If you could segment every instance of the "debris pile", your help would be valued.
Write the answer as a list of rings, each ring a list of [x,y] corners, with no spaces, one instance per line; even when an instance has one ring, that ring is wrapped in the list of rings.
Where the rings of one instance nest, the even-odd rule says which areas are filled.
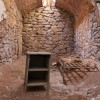
[[[57,65],[63,78],[63,83],[66,84],[70,83],[74,84],[75,82],[75,84],[80,82],[80,80],[84,80],[85,78],[86,77],[87,77],[90,72],[95,72],[99,71],[98,67],[96,66],[96,62],[90,59],[86,59],[83,61],[77,56],[72,56],[66,57],[62,56],[58,58]]]

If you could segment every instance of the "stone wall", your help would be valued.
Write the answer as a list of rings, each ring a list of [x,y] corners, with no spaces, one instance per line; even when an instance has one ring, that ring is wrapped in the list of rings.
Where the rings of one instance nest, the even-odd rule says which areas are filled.
[[[6,19],[3,19],[0,23],[0,63],[4,63],[4,64],[8,62],[11,62],[17,59],[20,54],[21,54],[22,50],[22,18],[20,13],[16,6],[15,2],[13,1],[15,0],[4,0],[4,2],[6,9]]]
[[[85,18],[81,24],[77,27],[76,28],[76,34],[75,36],[76,46],[75,50],[77,54],[79,54],[84,60],[84,58],[88,58],[95,59],[95,58],[100,60],[100,23],[97,21],[100,15],[99,14],[99,10],[96,6],[95,9],[91,12],[90,13],[86,18],[85,16]]]
[[[23,29],[23,52],[30,51],[49,51],[55,54],[64,54],[69,53],[69,54],[73,52],[74,50],[74,18],[71,14],[66,11],[61,10],[54,7],[41,7],[28,14],[25,16],[24,17],[23,24],[24,22]]]

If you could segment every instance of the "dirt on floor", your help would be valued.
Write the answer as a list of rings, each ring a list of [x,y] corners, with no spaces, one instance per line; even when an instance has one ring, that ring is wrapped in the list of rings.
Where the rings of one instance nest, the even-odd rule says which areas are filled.
[[[49,92],[45,90],[44,91],[40,91],[34,92],[36,91],[30,92],[31,91],[26,92],[24,83],[25,69],[25,58],[26,60],[25,56],[21,56],[16,62],[0,66],[0,100],[100,100],[100,72],[96,72],[89,74],[89,76],[80,83],[75,85],[71,84],[67,85],[64,85],[62,79],[61,75],[59,71],[56,67],[57,66],[51,67],[50,76],[50,90]],[[98,62],[98,67],[100,67],[100,62]]]

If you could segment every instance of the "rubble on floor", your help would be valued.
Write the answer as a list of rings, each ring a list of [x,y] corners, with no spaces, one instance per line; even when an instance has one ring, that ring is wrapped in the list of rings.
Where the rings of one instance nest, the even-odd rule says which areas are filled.
[[[58,57],[57,65],[59,69],[63,79],[63,83],[66,84],[72,83],[73,84],[79,83],[81,81],[85,80],[85,79],[90,73],[94,72],[98,72],[99,70],[95,61],[91,59],[86,59],[82,61],[78,56],[70,55],[72,56],[67,56],[69,57],[64,56]]]
[[[50,90],[49,95],[47,91],[37,92],[26,92],[25,89],[24,84],[25,66],[25,56],[24,56],[19,59],[19,60],[14,63],[9,64],[1,66],[0,69],[0,100],[71,100],[67,98],[71,95],[78,95],[79,97],[80,98],[76,97],[76,100],[77,100],[82,97],[79,96],[82,96],[84,98],[88,98],[90,100],[98,100],[100,92],[100,72],[91,73],[85,80],[78,84],[72,85],[73,84],[68,85],[64,85],[63,82],[62,77],[59,71],[56,66],[52,67],[51,66],[50,77]],[[100,66],[99,62],[98,65],[99,66]],[[83,98],[82,100],[84,100]]]

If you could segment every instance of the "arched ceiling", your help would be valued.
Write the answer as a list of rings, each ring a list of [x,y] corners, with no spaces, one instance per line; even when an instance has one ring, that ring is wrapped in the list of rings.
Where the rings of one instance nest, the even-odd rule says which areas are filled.
[[[75,14],[80,12],[81,8],[82,9],[86,10],[91,9],[92,5],[92,1],[94,0],[56,0],[56,6],[62,8],[66,9]],[[35,8],[42,6],[42,0],[15,0],[16,3],[19,9],[22,13],[26,13],[30,11]]]
[[[57,7],[70,11],[73,15],[74,13],[75,18],[79,20],[76,22],[80,22],[84,16],[85,16],[90,12],[93,7],[95,3],[93,1],[95,0],[56,0],[56,5],[55,3],[56,7]],[[42,6],[42,0],[15,0],[16,3],[18,7],[22,14],[23,15],[29,12],[35,8]]]
[[[19,10],[21,11],[22,15],[23,15],[29,12],[35,8],[42,6],[42,0],[15,0],[15,1],[17,5]]]
[[[87,14],[89,14],[90,11],[94,8],[95,4],[96,3],[92,0],[56,0],[56,7],[57,7],[69,10],[73,15],[74,13],[74,15],[76,19],[76,23],[78,24],[82,23],[81,22]]]
[[[94,3],[93,0],[56,0],[56,6],[62,8],[67,9],[74,14],[78,13],[78,11],[82,10],[80,9],[88,10],[89,9],[90,10],[93,6]]]

